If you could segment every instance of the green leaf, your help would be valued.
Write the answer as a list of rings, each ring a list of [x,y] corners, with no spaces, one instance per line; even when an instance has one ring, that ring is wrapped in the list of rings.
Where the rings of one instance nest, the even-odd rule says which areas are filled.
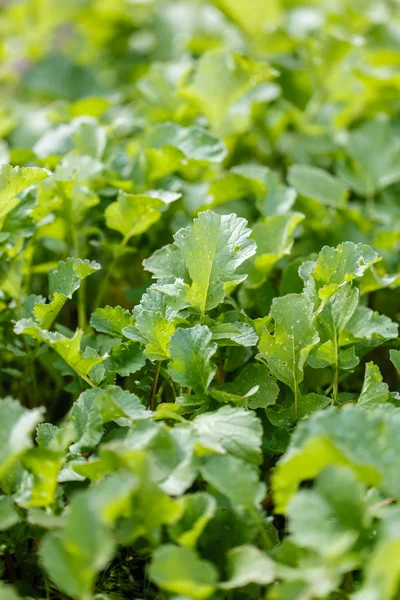
[[[356,310],[358,304],[359,294],[358,289],[350,284],[348,284],[341,287],[328,302],[321,313],[318,316],[319,321],[331,339],[338,337],[345,328]]]
[[[341,180],[331,175],[322,169],[306,165],[295,164],[290,167],[288,175],[288,181],[302,196],[316,200],[328,206],[342,206],[346,204],[348,194],[348,190]]]
[[[138,340],[138,336],[137,331],[144,333],[146,344],[144,353],[151,361],[161,361],[170,358],[169,344],[171,337],[175,331],[175,327],[174,323],[169,321],[159,313],[143,310],[136,315],[136,328],[129,326],[123,329],[124,335],[129,339]]]
[[[50,332],[40,328],[32,319],[22,319],[15,324],[15,333],[27,335],[40,342],[46,343],[49,347],[53,348],[66,363],[83,379],[93,387],[95,386],[91,381],[88,375],[92,368],[105,360],[106,356],[101,357],[95,356],[94,357],[88,356],[86,352],[82,353],[80,349],[83,331],[77,330],[71,339],[57,332]]]
[[[245,95],[260,82],[270,77],[269,68],[264,64],[254,62],[247,58],[222,50],[217,49],[205,53],[198,62],[195,70],[188,82],[181,90],[181,95],[192,102],[201,113],[205,114],[209,121],[212,129],[218,133],[223,135],[231,131],[237,131],[239,123],[234,123],[233,115],[229,118],[229,112]]]
[[[0,477],[3,477],[6,473],[21,456],[33,445],[32,434],[39,422],[43,420],[43,409],[36,409],[28,410],[22,407],[20,403],[10,397],[0,399],[0,420],[2,424],[0,439]]]
[[[209,204],[213,207],[229,202],[235,199],[244,199],[255,198],[257,209],[266,217],[287,213],[293,205],[296,197],[296,191],[292,188],[284,185],[277,174],[266,167],[256,164],[250,163],[232,167],[228,172],[223,174],[210,183],[205,204]]]
[[[372,250],[372,248],[364,244],[355,244],[351,242],[344,242],[335,248],[326,246],[323,247],[306,283],[306,290],[308,285],[311,290],[317,294],[320,300],[325,303],[339,288],[357,277],[361,277],[368,268],[380,260],[378,254]]]
[[[123,377],[126,377],[140,370],[145,365],[146,361],[143,351],[139,343],[134,341],[128,341],[115,346],[111,349],[110,356],[106,364],[107,370],[110,372],[114,372]]]
[[[236,379],[230,382],[213,387],[209,391],[211,396],[220,402],[232,403],[238,405],[243,405],[251,409],[264,408],[275,403],[279,393],[279,387],[274,376],[270,372],[264,365],[252,363],[245,366]]]
[[[285,409],[280,403],[270,407],[267,407],[266,412],[269,420],[275,427],[291,427],[295,424],[297,420],[307,418],[314,413],[330,405],[332,401],[328,396],[313,393],[309,393],[305,395],[299,394],[297,400],[297,407],[295,403]]]
[[[317,479],[316,484],[312,490],[301,490],[294,496],[289,505],[288,512],[291,539],[300,547],[310,549],[331,560],[337,559],[352,548],[362,532],[367,521],[365,495],[365,487],[351,470],[341,467],[331,466],[321,472]]]
[[[360,290],[362,295],[385,288],[393,289],[400,286],[400,273],[387,274],[382,263],[378,263],[377,265],[371,267],[364,275],[361,281]]]
[[[190,297],[192,304],[202,312],[209,310],[221,303],[225,296],[228,284],[238,284],[247,277],[234,272],[247,259],[255,253],[255,243],[249,237],[251,232],[246,226],[247,222],[233,214],[221,216],[209,211],[200,214],[193,224],[184,229],[179,230],[174,236],[175,242],[182,252],[192,283],[190,290]],[[201,254],[202,260],[198,262]]]
[[[113,555],[115,544],[114,537],[109,527],[110,522],[114,521],[125,509],[127,500],[132,494],[137,482],[126,474],[111,476],[109,480],[105,480],[88,492],[75,495],[70,505],[65,527],[62,531],[55,531],[47,534],[42,542],[40,552],[44,567],[51,578],[61,590],[76,600],[91,596],[92,589],[97,573],[107,565]]]
[[[140,304],[135,307],[133,313],[135,321],[135,327],[127,326],[122,331],[125,337],[145,343],[144,353],[151,361],[164,360],[170,357],[169,345],[170,339],[175,330],[174,319],[179,316],[180,311],[188,305],[186,298],[186,290],[181,280],[176,280],[174,284],[160,285],[164,280],[160,280],[161,283],[152,285],[142,297]]]
[[[128,425],[135,421],[151,418],[152,413],[143,406],[137,396],[117,386],[108,386],[104,389],[98,389],[88,390],[82,393],[73,405],[71,412],[71,420],[75,427],[77,440],[73,447],[73,452],[88,451],[96,447],[103,435],[103,424],[113,420]]]
[[[50,446],[52,442],[56,437],[59,431],[60,431],[58,427],[49,423],[39,423],[36,429],[36,441],[39,447],[46,447]]]
[[[183,497],[183,503],[184,511],[182,517],[175,523],[168,527],[169,536],[177,543],[191,549],[195,548],[198,539],[201,535],[207,525],[213,517],[215,513],[217,504],[214,497],[204,492],[199,492],[192,494]]]
[[[251,510],[255,508],[262,500],[265,494],[265,485],[259,482],[258,470],[252,465],[246,463],[242,460],[232,455],[219,455],[206,458],[206,459],[200,470],[203,479],[219,492],[227,497],[235,507],[245,507]]]
[[[177,450],[175,441],[169,430],[160,422],[155,423],[150,421],[139,420],[140,416],[135,423],[130,423],[130,430],[126,429],[122,432],[120,437],[102,446],[101,453],[103,457],[111,455],[117,456],[123,464],[131,467],[139,450],[146,450],[146,457],[150,459],[152,469],[151,476],[156,481],[163,481],[177,465]],[[147,411],[147,415],[152,414]],[[117,420],[122,425],[121,420]]]
[[[198,473],[199,460],[195,453],[195,436],[192,426],[182,426],[171,429],[171,435],[175,443],[175,447],[177,463],[175,467],[171,470],[167,478],[162,481],[161,488],[167,493],[175,496],[183,494],[194,482]],[[179,405],[173,404],[172,406],[176,408]]]
[[[358,289],[354,287],[350,283],[341,287],[328,301],[323,308],[317,315],[317,322],[319,326],[320,344],[313,348],[308,358],[308,363],[314,368],[323,368],[329,365],[332,366],[333,372],[332,397],[334,402],[337,402],[339,389],[339,371],[353,369],[359,362],[358,356],[356,356],[354,347],[341,347],[342,333],[357,308],[359,294]]]
[[[280,12],[280,4],[277,0],[273,0],[266,5],[262,0],[253,0],[250,12],[247,8],[240,0],[216,0],[216,4],[221,6],[229,15],[252,39],[256,36],[262,33],[279,20]]]
[[[44,329],[49,329],[58,314],[68,299],[71,299],[73,294],[80,286],[82,281],[91,274],[101,269],[100,265],[93,261],[84,260],[73,258],[67,258],[66,262],[60,261],[57,269],[51,269],[49,272],[49,290],[50,304],[35,303],[33,309],[33,315],[37,323]]]
[[[268,171],[265,176],[265,180],[267,187],[267,192],[265,196],[256,200],[256,205],[259,211],[266,217],[284,214],[290,211],[296,199],[296,190],[292,187],[287,186],[282,183],[278,175],[272,171]]]
[[[18,194],[28,187],[50,176],[49,170],[35,167],[13,167],[7,163],[0,166],[0,224],[9,212],[15,208],[19,201],[16,197]]]
[[[292,439],[291,446],[288,453],[278,464],[273,476],[273,488],[277,513],[286,512],[288,502],[302,481],[314,478],[328,465],[345,466],[350,467],[360,480],[371,486],[380,488],[387,497],[398,497],[400,493],[399,485],[393,474],[398,469],[397,434],[400,416],[398,410],[388,403],[373,410],[364,410],[357,407],[348,406],[339,411],[327,410],[315,414],[306,421],[302,421]]]
[[[261,462],[261,452],[262,430],[261,423],[254,413],[245,409],[226,406],[212,412],[203,414],[196,417],[192,423],[195,430],[198,436],[198,444],[215,452],[222,453],[228,453],[251,463],[258,464]]]
[[[277,262],[284,256],[290,254],[294,242],[293,235],[294,231],[305,216],[300,213],[289,213],[282,215],[275,215],[258,222],[253,226],[252,237],[255,241],[257,245],[257,251],[254,257],[254,264],[256,269],[265,275],[268,275]],[[259,283],[256,276],[250,272],[250,277],[246,284],[250,286]],[[265,278],[260,278],[260,282]]]
[[[61,452],[42,447],[28,450],[22,458],[22,463],[24,467],[32,476],[32,480],[27,488],[18,499],[18,503],[26,508],[29,507],[41,507],[46,508],[53,504],[55,500],[57,485],[57,478],[63,462],[63,456]]]
[[[171,362],[168,367],[169,372],[173,380],[182,385],[193,389],[195,393],[201,396],[205,394],[216,372],[216,366],[210,361],[217,350],[217,345],[211,341],[212,335],[208,327],[197,325],[191,328],[185,329],[178,328],[171,338],[170,343]]]
[[[263,552],[254,546],[248,545],[244,545],[231,549],[227,554],[227,570],[228,579],[219,584],[219,587],[225,590],[230,590],[246,586],[252,583],[262,585],[266,585],[272,583],[276,577],[276,568],[273,561]]]
[[[198,126],[193,126],[184,128],[173,122],[165,122],[158,125],[146,135],[145,142],[146,147],[152,150],[158,150],[168,147],[176,149],[178,165],[184,159],[186,159],[204,162],[219,163],[225,158],[227,151],[225,146],[221,139],[211,134],[203,128]]]
[[[258,336],[253,326],[248,323],[236,320],[237,314],[224,313],[217,321],[206,319],[204,323],[208,326],[212,333],[212,339],[217,342],[219,346],[241,346],[248,347],[255,346],[258,341]]]
[[[381,344],[384,340],[396,338],[398,334],[398,325],[385,315],[381,315],[374,311],[364,306],[359,306],[356,310],[344,329],[341,334],[340,339],[340,344],[344,344],[362,342],[366,342],[372,346]]]
[[[383,379],[378,366],[371,362],[365,364],[365,376],[361,392],[357,404],[362,405],[369,403],[382,402],[386,402],[389,397],[389,389],[386,383],[383,382]]]
[[[188,278],[188,274],[181,250],[174,244],[169,244],[152,253],[154,254],[143,261],[143,265],[146,270],[152,273],[153,278],[158,279],[165,277],[172,277],[182,279],[187,282]]]
[[[207,203],[210,202],[213,207],[218,206],[235,199],[248,198],[264,199],[267,192],[267,187],[266,180],[270,172],[268,168],[257,164],[245,164],[234,167],[227,172],[222,174],[211,182],[208,189],[208,193],[211,198],[206,198]]]
[[[7,531],[15,525],[21,520],[20,516],[15,507],[13,499],[9,496],[1,495],[0,498],[0,531]]]
[[[98,308],[91,314],[90,322],[91,326],[97,331],[115,337],[122,337],[122,330],[132,324],[133,324],[133,319],[131,314],[128,310],[124,309],[119,306],[113,307],[107,306],[103,308]]]
[[[124,544],[132,544],[135,540],[144,537],[153,543],[159,544],[161,540],[161,527],[176,522],[182,514],[183,508],[181,500],[175,500],[162,491],[153,479],[154,473],[151,457],[145,452],[135,449],[135,443],[132,439],[132,445],[131,458],[128,453],[126,465],[132,473],[138,480],[136,491],[133,497],[129,515],[125,520],[121,521],[118,530],[118,539]],[[140,430],[151,430],[149,422],[144,427],[140,423]],[[162,456],[162,443],[158,449],[158,455]],[[144,445],[147,440],[143,439]]]
[[[0,592],[2,599],[3,600],[21,600],[21,596],[18,593],[13,586],[0,582]]]
[[[313,346],[320,340],[313,324],[313,304],[304,294],[290,294],[280,298],[274,298],[270,314],[275,323],[275,332],[272,336],[266,328],[263,332],[259,344],[260,355],[266,361],[269,368],[273,374],[291,388],[295,396],[295,414],[298,407],[296,399],[299,393],[299,385],[303,379],[303,368],[308,355]]]
[[[389,121],[378,117],[374,120],[368,120],[359,128],[347,134],[347,138],[345,142],[345,149],[350,161],[341,163],[339,170],[339,174],[356,192],[369,196],[400,180],[400,169],[399,165],[400,155],[400,142]],[[375,144],[370,144],[373,139]]]
[[[374,600],[394,600],[398,593],[398,587],[400,576],[400,570],[398,562],[396,559],[400,550],[400,538],[398,532],[399,518],[400,518],[398,509],[394,509],[393,511],[388,513],[381,523],[378,530],[378,542],[374,550],[365,567],[365,579],[361,587],[354,595],[354,600],[362,600],[365,598],[370,598]]]
[[[159,194],[150,195],[142,194],[140,195],[130,194],[120,191],[117,200],[109,205],[105,211],[106,224],[109,228],[117,231],[123,235],[125,244],[132,236],[140,235],[145,232],[155,223],[160,219],[162,210],[167,205]],[[175,199],[180,196],[176,196]]]
[[[154,553],[149,575],[151,580],[162,589],[168,592],[181,595],[196,600],[204,600],[210,597],[213,593],[215,589],[218,576],[216,569],[210,562],[201,559],[194,551],[190,549],[167,544],[159,547]]]

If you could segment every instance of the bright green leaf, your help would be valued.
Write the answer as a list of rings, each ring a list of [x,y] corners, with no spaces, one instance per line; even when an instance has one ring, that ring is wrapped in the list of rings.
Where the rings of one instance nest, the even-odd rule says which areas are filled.
[[[255,244],[249,237],[251,232],[246,226],[246,221],[233,214],[220,216],[212,212],[208,211],[199,214],[198,218],[194,220],[194,224],[178,231],[174,236],[176,245],[181,249],[192,283],[190,290],[191,303],[202,312],[214,308],[225,298],[227,284],[236,284],[244,280],[246,275],[235,274],[236,269],[247,259],[255,253]],[[198,261],[201,255],[202,260]]]
[[[175,546],[170,544],[161,546],[154,552],[152,564],[150,570],[150,579],[162,589],[168,592],[181,595],[196,600],[204,600],[210,597],[215,588],[218,576],[216,569],[209,561],[202,560],[192,549]]]

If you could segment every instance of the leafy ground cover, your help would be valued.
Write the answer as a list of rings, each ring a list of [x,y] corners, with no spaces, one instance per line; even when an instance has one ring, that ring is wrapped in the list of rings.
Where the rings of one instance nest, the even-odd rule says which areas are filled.
[[[0,501],[0,600],[260,600],[395,600],[400,594],[400,345],[398,336],[400,269],[400,10],[396,0],[219,0],[213,1],[133,0],[26,0],[3,2],[0,11]]]

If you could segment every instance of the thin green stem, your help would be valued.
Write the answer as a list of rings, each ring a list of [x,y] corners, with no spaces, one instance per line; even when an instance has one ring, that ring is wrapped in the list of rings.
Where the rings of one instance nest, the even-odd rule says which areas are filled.
[[[84,258],[81,254],[80,240],[76,225],[74,218],[72,203],[71,198],[65,194],[61,184],[58,187],[64,203],[64,215],[65,221],[68,225],[68,232],[70,252],[71,256],[79,258]],[[77,296],[78,323],[80,328],[84,330],[86,326],[86,281],[81,281]]]
[[[292,358],[293,370],[294,384],[293,388],[294,394],[294,412],[295,418],[297,418],[298,410],[298,385],[296,375],[296,355],[295,346],[294,327],[292,327]]]
[[[111,276],[121,255],[127,244],[130,238],[131,237],[125,236],[122,240],[117,249],[112,260],[109,265],[107,269],[104,277],[100,285],[93,305],[92,312],[96,310],[99,306],[100,307],[105,293]]]
[[[155,399],[158,381],[159,377],[160,369],[160,362],[157,362],[156,365],[154,373],[153,381],[151,389],[149,404],[149,406],[150,410],[154,410],[155,406]]]
[[[338,338],[336,329],[335,324],[333,324],[334,330],[333,342],[334,360],[333,386],[332,391],[332,398],[334,403],[337,404],[338,400],[339,376],[338,352]]]
[[[80,283],[80,286],[78,290],[78,324],[80,329],[85,330],[86,326],[87,317],[86,316],[86,280],[82,280]]]
[[[91,381],[88,377],[82,374],[80,374],[80,376],[87,384],[93,388],[97,388],[98,386]]]
[[[254,522],[258,529],[260,534],[261,539],[263,543],[264,549],[268,552],[271,548],[271,541],[265,527],[260,515],[257,509],[252,507],[250,510],[250,512],[253,518]]]
[[[370,219],[374,218],[373,217],[374,201],[374,196],[372,192],[369,192],[366,197],[366,202],[367,214]]]

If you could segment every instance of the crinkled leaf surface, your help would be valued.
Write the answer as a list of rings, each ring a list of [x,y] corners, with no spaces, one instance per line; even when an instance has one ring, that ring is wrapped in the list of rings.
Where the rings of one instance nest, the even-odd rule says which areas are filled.
[[[261,364],[250,364],[245,366],[236,379],[227,383],[212,387],[209,392],[217,401],[241,405],[254,409],[259,408],[264,408],[275,403],[279,393],[279,387],[275,378],[265,365]]]
[[[220,216],[212,212],[208,211],[199,214],[198,218],[194,220],[194,224],[178,231],[175,235],[175,244],[181,249],[192,283],[190,290],[191,303],[203,312],[211,309],[218,305],[224,298],[227,284],[237,284],[247,277],[236,273],[237,268],[247,259],[255,253],[255,244],[249,237],[251,232],[247,227],[246,221],[233,214]],[[198,262],[201,255],[202,260]]]
[[[141,234],[148,230],[151,226],[159,220],[161,216],[161,209],[166,206],[164,200],[157,196],[141,194],[142,195],[128,194],[121,191],[118,196],[117,200],[108,206],[105,212],[106,223],[109,228],[117,231],[123,235],[125,240],[129,240],[132,236],[136,236]]]
[[[202,414],[194,419],[193,426],[198,436],[198,443],[205,447],[217,452],[228,453],[243,459],[247,462],[258,464],[261,458],[261,450],[262,430],[261,423],[255,415],[253,411],[246,410],[242,408],[237,408],[226,406],[214,412]]]
[[[379,260],[378,254],[370,247],[364,244],[355,244],[351,242],[345,242],[334,248],[326,246],[322,248],[316,263],[311,272],[311,277],[313,284],[310,288],[318,294],[319,299],[325,302],[342,286],[356,278],[362,276],[367,269]]]
[[[97,271],[101,268],[99,264],[93,261],[83,260],[72,258],[68,258],[65,262],[61,261],[56,269],[49,270],[49,293],[50,301],[47,305],[40,302],[35,304],[33,310],[33,315],[37,323],[44,329],[49,329],[58,314],[68,299],[71,299],[73,294],[80,286],[82,281],[91,274]]]
[[[196,325],[195,327],[184,329],[179,328],[171,338],[170,345],[171,361],[168,368],[170,374],[174,381],[181,385],[186,386],[192,389],[201,396],[206,392],[215,374],[216,368],[211,359],[217,351],[217,345],[211,341],[212,337],[210,330],[206,326]]]
[[[56,351],[63,360],[81,377],[89,382],[88,375],[92,368],[97,365],[102,363],[106,357],[92,356],[87,356],[86,352],[82,353],[81,348],[81,342],[83,334],[82,330],[77,330],[71,339],[57,332],[50,332],[40,328],[32,319],[22,319],[16,324],[15,329],[16,333],[28,335],[40,342],[44,342]]]
[[[17,195],[28,187],[48,177],[51,173],[45,169],[34,167],[13,167],[7,163],[0,166],[0,223],[4,218],[18,203]]]
[[[313,323],[313,304],[305,294],[290,294],[283,297],[274,299],[270,313],[275,323],[275,332],[272,336],[266,328],[263,332],[259,344],[260,354],[266,361],[271,372],[280,380],[290,387],[296,395],[303,376],[303,367],[311,348],[320,340]]]
[[[97,309],[91,316],[90,323],[95,330],[102,333],[113,336],[120,337],[123,335],[122,330],[132,324],[133,324],[133,318],[129,311],[118,306],[114,307],[106,306],[107,307]]]
[[[363,405],[368,403],[383,402],[387,402],[389,395],[389,390],[388,385],[384,382],[378,366],[371,362],[365,364],[365,375],[361,393],[358,399],[358,404]]]

